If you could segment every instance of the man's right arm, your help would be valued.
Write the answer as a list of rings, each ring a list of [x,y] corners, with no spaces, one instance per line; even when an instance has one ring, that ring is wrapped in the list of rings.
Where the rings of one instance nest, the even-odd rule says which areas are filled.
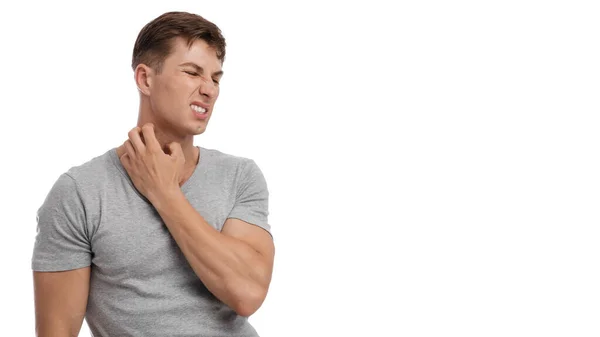
[[[33,272],[34,282],[35,309],[36,325],[36,336],[41,337],[77,337],[81,328],[83,320],[85,316],[89,292],[90,266],[85,268],[56,272]]]
[[[91,213],[92,207],[86,211],[82,197],[84,193],[79,188],[72,176],[68,174],[62,174],[55,183],[37,213],[37,231],[32,260],[32,264],[34,283],[35,319],[37,336],[44,337],[70,337],[78,335],[86,312],[89,292],[92,253],[91,249],[88,224],[86,214]]]

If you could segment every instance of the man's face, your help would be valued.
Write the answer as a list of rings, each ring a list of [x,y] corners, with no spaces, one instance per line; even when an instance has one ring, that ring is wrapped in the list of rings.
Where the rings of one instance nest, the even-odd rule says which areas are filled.
[[[219,82],[222,76],[221,61],[217,58],[215,50],[208,46],[204,40],[197,40],[188,48],[185,40],[177,37],[173,42],[172,52],[165,60],[160,74],[152,73],[149,98],[152,110],[154,122],[165,131],[174,133],[181,137],[200,134],[204,132],[213,110],[214,105],[219,95]]]

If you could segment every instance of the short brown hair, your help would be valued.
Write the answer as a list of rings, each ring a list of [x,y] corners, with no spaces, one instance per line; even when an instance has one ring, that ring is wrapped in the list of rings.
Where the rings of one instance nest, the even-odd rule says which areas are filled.
[[[204,40],[208,45],[214,49],[219,60],[223,63],[225,59],[225,50],[226,44],[220,29],[213,23],[196,14],[184,12],[167,12],[154,19],[143,27],[136,40],[133,51],[132,66],[134,70],[141,63],[148,65],[160,73],[165,59],[171,53],[173,40],[177,37],[185,38],[189,47],[198,39]]]

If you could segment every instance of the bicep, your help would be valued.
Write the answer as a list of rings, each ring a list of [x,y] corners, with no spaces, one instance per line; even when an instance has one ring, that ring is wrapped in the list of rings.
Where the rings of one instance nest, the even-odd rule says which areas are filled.
[[[64,334],[66,336],[77,336],[85,316],[89,291],[90,271],[91,267],[86,267],[72,270],[56,272],[33,272],[34,284],[35,309],[36,323],[36,330],[39,336]]]
[[[265,263],[270,271],[272,270],[275,251],[274,243],[271,235],[264,229],[260,227],[235,218],[228,218],[226,221],[221,232],[223,234],[241,241],[248,245],[254,250],[261,255],[262,259]]]

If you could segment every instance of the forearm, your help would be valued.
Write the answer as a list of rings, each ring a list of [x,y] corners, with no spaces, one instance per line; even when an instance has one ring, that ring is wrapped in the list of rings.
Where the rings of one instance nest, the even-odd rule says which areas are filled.
[[[270,280],[270,274],[261,254],[246,243],[238,239],[222,234],[211,226],[191,205],[180,190],[176,190],[153,199],[153,204],[192,268],[208,289],[218,298],[241,315],[248,316],[255,312],[264,300]]]

